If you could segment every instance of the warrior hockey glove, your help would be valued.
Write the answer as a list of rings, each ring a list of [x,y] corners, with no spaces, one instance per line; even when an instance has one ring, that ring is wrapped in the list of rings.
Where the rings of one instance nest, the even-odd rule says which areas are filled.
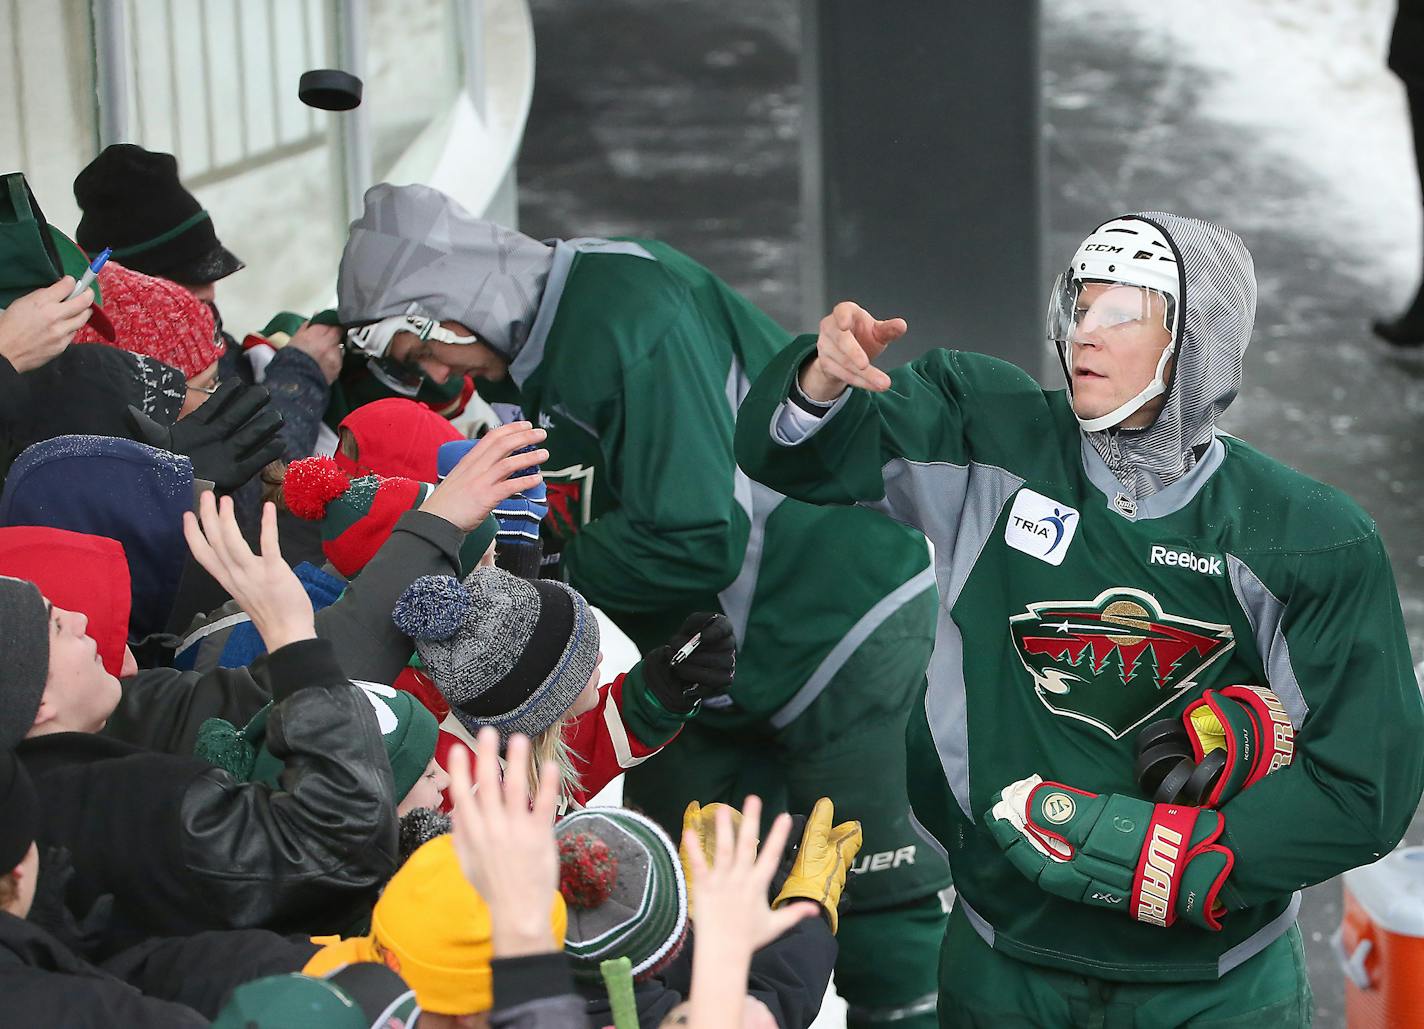
[[[259,472],[263,466],[284,456],[284,445],[279,436],[283,421],[280,412],[270,406],[270,397],[266,388],[229,381],[224,383],[193,413],[170,426],[163,426],[132,405],[128,409],[128,417],[140,442],[189,457],[195,477],[213,482],[219,491],[229,492],[238,488]]]
[[[862,843],[862,831],[859,821],[849,821],[834,826],[834,808],[831,799],[822,797],[817,801],[805,825],[790,872],[771,905],[773,909],[796,900],[808,899],[820,904],[834,934],[838,928],[838,910],[849,872]]]
[[[1003,788],[986,816],[986,825],[1008,859],[1022,874],[1048,893],[1093,906],[1123,911],[1138,921],[1165,927],[1180,919],[1217,931],[1225,908],[1217,899],[1235,860],[1231,851],[1218,842],[1224,828],[1223,815],[1209,809],[1152,803],[1117,794],[1098,795],[1032,776]]]
[[[1153,723],[1143,730],[1137,741],[1136,778],[1145,793],[1159,803],[1182,803],[1194,806],[1219,807],[1275,770],[1291,764],[1294,748],[1294,728],[1278,697],[1268,688],[1236,685],[1219,691],[1209,690],[1187,707],[1180,720],[1168,719]]]
[[[655,699],[670,713],[685,714],[695,709],[700,701],[728,693],[734,677],[736,644],[730,621],[722,614],[699,612],[690,616],[668,643],[650,651],[643,661],[644,678]]]

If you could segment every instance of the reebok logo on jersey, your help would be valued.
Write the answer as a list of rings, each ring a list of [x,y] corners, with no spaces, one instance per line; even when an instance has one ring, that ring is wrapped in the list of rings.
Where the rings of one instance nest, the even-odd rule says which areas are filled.
[[[1016,496],[1006,525],[1004,539],[1008,546],[1056,566],[1061,564],[1073,540],[1080,518],[1076,510],[1024,487]]]
[[[1203,556],[1188,551],[1172,550],[1160,545],[1152,545],[1149,560],[1153,564],[1184,568],[1201,574],[1219,576],[1223,574],[1223,564],[1220,556]]]

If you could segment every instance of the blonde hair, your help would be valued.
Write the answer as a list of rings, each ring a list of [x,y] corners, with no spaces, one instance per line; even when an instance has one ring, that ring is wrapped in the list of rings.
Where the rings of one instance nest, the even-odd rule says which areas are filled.
[[[567,713],[531,740],[529,776],[529,787],[531,794],[537,791],[541,770],[551,762],[556,763],[559,769],[558,786],[561,798],[567,800],[581,785],[580,777],[573,763],[573,755],[565,738],[565,728],[574,718]]]

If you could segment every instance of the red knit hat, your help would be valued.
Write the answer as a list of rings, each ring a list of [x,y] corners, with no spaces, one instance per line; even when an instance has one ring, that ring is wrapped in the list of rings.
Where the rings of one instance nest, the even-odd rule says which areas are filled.
[[[15,526],[0,528],[0,574],[33,582],[50,602],[62,608],[85,614],[88,620],[86,632],[96,643],[98,654],[105,669],[116,678],[121,674],[130,618],[131,590],[129,566],[122,543],[110,538],[50,527]]]
[[[463,434],[447,420],[422,404],[406,398],[392,397],[363,405],[346,416],[339,425],[354,435],[358,448],[358,457],[355,462],[338,452],[334,459],[350,475],[376,474],[386,476],[401,476],[423,482],[438,482],[437,454],[441,444],[464,438]]]
[[[311,457],[294,462],[288,467],[283,486],[283,495],[288,509],[299,518],[321,522],[323,552],[341,574],[349,579],[364,567],[390,535],[400,515],[418,506],[433,487],[408,479],[371,475],[353,479],[329,457]]]
[[[224,341],[215,333],[215,320],[211,309],[181,286],[167,280],[141,274],[110,260],[98,274],[104,298],[104,311],[114,330],[113,346],[150,357],[180,370],[190,380],[205,370],[224,352]],[[86,325],[75,337],[76,343],[108,343]]]

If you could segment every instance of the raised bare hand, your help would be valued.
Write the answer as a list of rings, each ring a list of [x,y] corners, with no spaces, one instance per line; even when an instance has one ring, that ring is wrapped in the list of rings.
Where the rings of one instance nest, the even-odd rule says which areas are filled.
[[[505,958],[552,951],[555,946],[548,917],[558,888],[558,854],[552,826],[559,796],[557,763],[549,762],[542,768],[536,796],[530,801],[528,775],[530,744],[526,737],[514,734],[508,742],[506,755],[510,774],[501,776],[498,732],[488,726],[480,731],[475,746],[477,787],[472,792],[468,755],[463,747],[452,747],[449,758],[452,802],[452,840],[463,873],[490,909],[495,957]]]
[[[316,362],[328,384],[334,383],[340,374],[343,361],[342,339],[344,334],[339,327],[307,321],[294,333],[287,344],[305,353]]]
[[[283,559],[279,549],[275,506],[268,502],[263,508],[259,555],[252,553],[235,520],[232,498],[224,496],[218,503],[210,491],[200,496],[198,515],[184,512],[184,535],[195,558],[250,617],[270,653],[296,641],[316,638],[313,606],[299,579]]]
[[[526,420],[500,426],[490,431],[459,462],[419,508],[441,517],[467,532],[479,525],[500,502],[541,482],[543,478],[538,473],[512,478],[515,473],[547,461],[548,450],[538,449],[525,453],[518,453],[522,448],[542,443],[547,434]]]

